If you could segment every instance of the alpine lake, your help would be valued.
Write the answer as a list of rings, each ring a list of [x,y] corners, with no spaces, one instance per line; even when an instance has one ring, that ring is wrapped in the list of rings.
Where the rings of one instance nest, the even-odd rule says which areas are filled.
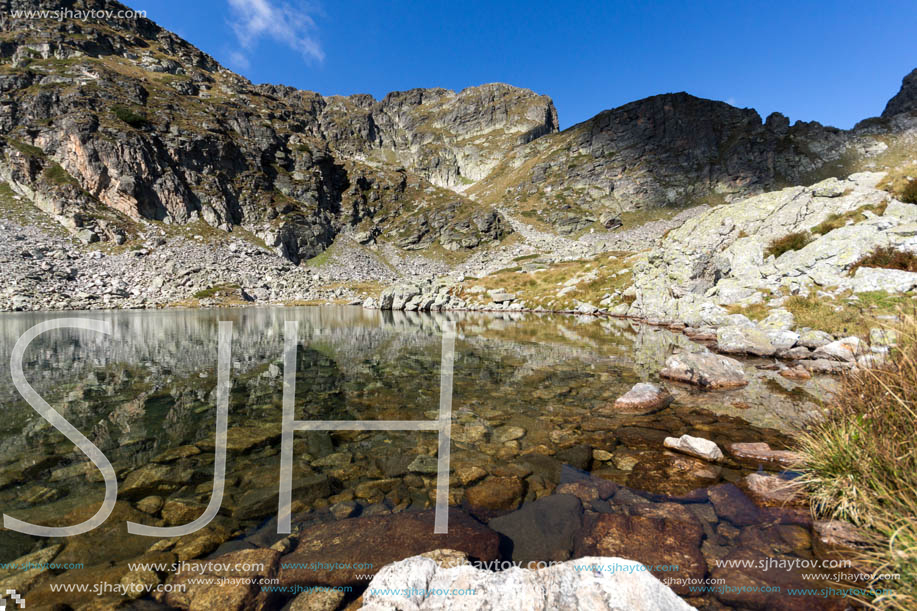
[[[172,571],[139,571],[127,566],[136,562],[172,563],[263,550],[277,584],[351,586],[340,605],[350,604],[367,584],[358,574],[378,571],[382,563],[440,548],[458,548],[480,561],[526,563],[560,561],[585,555],[633,558],[648,565],[678,565],[678,571],[656,576],[683,580],[672,588],[699,609],[791,608],[844,609],[845,599],[786,595],[787,588],[824,586],[805,577],[806,570],[717,567],[723,560],[815,561],[837,553],[819,544],[806,505],[763,502],[748,495],[743,478],[755,471],[793,477],[778,464],[738,458],[725,448],[735,442],[766,442],[775,450],[791,448],[794,435],[823,408],[837,382],[827,375],[801,381],[780,377],[768,359],[743,359],[750,384],[737,390],[706,392],[658,377],[668,355],[698,346],[681,333],[624,319],[559,315],[384,312],[347,306],[183,310],[14,313],[0,315],[0,505],[4,514],[39,525],[62,526],[79,523],[97,512],[105,492],[102,474],[87,457],[25,402],[13,385],[9,363],[14,343],[31,326],[51,318],[80,317],[110,322],[113,335],[62,329],[40,334],[25,351],[24,373],[32,388],[104,453],[118,476],[118,502],[104,525],[73,537],[42,538],[0,529],[0,563],[37,563],[29,570],[0,568],[0,589],[12,588],[26,595],[30,608],[188,608],[187,600],[170,595],[54,592],[53,584],[172,583],[181,577]],[[277,533],[283,382],[284,322],[299,321],[295,403],[296,420],[434,420],[439,417],[441,355],[445,323],[456,325],[449,489],[450,534],[433,534],[438,435],[436,431],[296,431],[293,446],[292,536]],[[127,533],[126,521],[161,526],[188,524],[203,513],[214,487],[218,322],[233,322],[225,491],[219,514],[199,532],[162,539]],[[613,402],[638,382],[659,383],[675,396],[670,406],[651,413],[620,413]],[[712,440],[725,450],[723,461],[709,462],[665,449],[663,439],[687,434]],[[293,597],[249,592],[262,608],[284,608]],[[684,585],[706,579],[728,586],[703,594]],[[774,593],[738,591],[744,586],[767,586]],[[319,566],[313,570],[283,568],[292,562]],[[348,572],[346,565],[374,568]]]

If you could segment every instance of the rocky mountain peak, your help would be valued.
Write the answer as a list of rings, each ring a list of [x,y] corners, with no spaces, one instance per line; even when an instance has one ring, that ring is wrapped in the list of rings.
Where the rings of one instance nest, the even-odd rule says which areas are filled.
[[[881,116],[887,118],[901,113],[917,111],[917,68],[903,78],[901,88],[897,94],[889,100]]]
[[[459,92],[440,88],[420,89],[389,93],[380,102],[367,95],[327,97],[319,116],[321,137],[343,155],[372,164],[397,164],[426,178],[437,185],[459,191],[488,175],[509,150],[558,130],[557,112],[550,98],[528,90],[500,83],[493,83],[467,88]]]

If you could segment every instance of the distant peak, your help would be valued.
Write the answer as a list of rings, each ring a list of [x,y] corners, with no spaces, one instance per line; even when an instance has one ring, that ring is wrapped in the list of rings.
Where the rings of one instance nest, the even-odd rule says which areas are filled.
[[[902,84],[898,93],[892,98],[888,102],[881,116],[886,118],[906,112],[917,110],[917,70],[916,68],[902,79]]]

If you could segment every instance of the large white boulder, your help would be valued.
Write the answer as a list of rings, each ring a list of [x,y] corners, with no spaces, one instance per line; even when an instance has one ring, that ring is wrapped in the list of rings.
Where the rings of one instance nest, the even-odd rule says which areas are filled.
[[[456,609],[471,611],[596,611],[624,609],[631,611],[688,611],[692,608],[638,562],[617,558],[587,557],[535,570],[516,567],[497,572],[476,568],[468,564],[444,567],[429,557],[415,556],[382,568],[372,580],[363,596],[363,611],[434,611]]]

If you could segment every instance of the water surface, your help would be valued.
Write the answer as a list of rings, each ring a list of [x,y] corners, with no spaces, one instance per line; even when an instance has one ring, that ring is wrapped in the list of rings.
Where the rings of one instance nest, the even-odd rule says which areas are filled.
[[[611,480],[652,500],[673,498],[708,516],[691,492],[740,479],[756,467],[732,463],[710,465],[663,451],[662,439],[687,433],[719,442],[766,441],[776,448],[787,446],[793,431],[817,410],[813,400],[824,392],[825,380],[797,383],[754,367],[767,361],[748,361],[752,382],[745,390],[705,394],[683,385],[666,384],[676,396],[675,404],[652,415],[618,415],[610,405],[637,381],[659,382],[658,372],[669,353],[691,343],[680,334],[623,320],[545,315],[423,314],[330,307],[2,314],[0,322],[0,505],[6,513],[34,523],[68,525],[92,515],[104,496],[101,475],[74,446],[30,408],[13,388],[7,363],[15,340],[32,325],[49,318],[82,316],[112,323],[112,337],[85,331],[60,330],[43,334],[28,348],[24,365],[25,376],[41,395],[106,454],[118,473],[121,504],[110,522],[144,516],[167,523],[185,523],[198,516],[209,499],[212,482],[218,321],[233,321],[232,364],[226,492],[211,547],[247,540],[267,545],[278,539],[275,520],[281,420],[283,330],[285,321],[299,321],[295,417],[299,420],[418,420],[438,417],[442,329],[447,320],[456,322],[451,504],[462,505],[464,488],[456,473],[473,468],[524,479],[524,503],[548,496],[563,479],[596,478]],[[421,458],[436,456],[437,433],[344,431],[295,434],[294,482],[324,482],[319,490],[294,487],[294,523],[298,528],[342,516],[328,509],[342,502],[354,504],[353,516],[382,515],[431,508],[435,498],[435,474]],[[0,530],[0,563],[55,544],[66,544],[58,559],[91,566],[124,561],[147,553],[151,540],[123,535],[56,540],[38,539]],[[740,533],[712,515],[705,541],[720,555],[741,547]],[[787,553],[812,556],[804,544]],[[39,587],[49,574],[26,586]],[[586,511],[603,511],[599,503]]]

